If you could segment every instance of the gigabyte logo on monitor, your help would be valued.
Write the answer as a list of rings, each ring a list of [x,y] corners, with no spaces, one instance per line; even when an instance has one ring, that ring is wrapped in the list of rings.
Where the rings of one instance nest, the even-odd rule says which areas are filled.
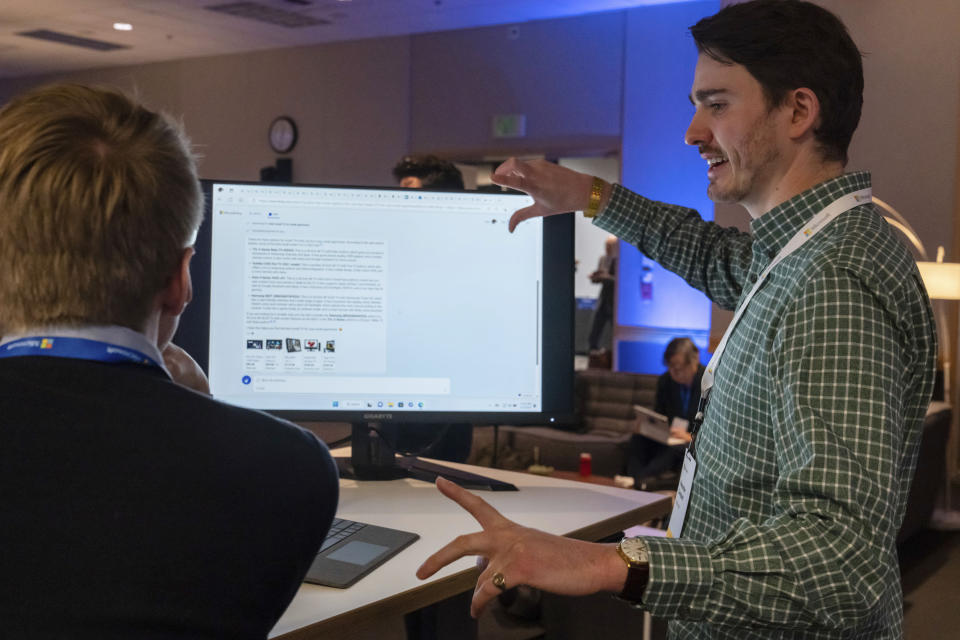
[[[388,413],[373,413],[369,414],[363,414],[363,418],[367,420],[388,420],[392,419],[392,414]]]

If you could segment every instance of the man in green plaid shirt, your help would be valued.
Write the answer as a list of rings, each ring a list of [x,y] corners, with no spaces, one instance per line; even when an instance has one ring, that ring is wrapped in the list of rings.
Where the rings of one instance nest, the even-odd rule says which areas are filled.
[[[844,173],[849,143],[859,120],[863,86],[860,55],[839,19],[820,7],[800,0],[757,0],[728,7],[690,28],[700,53],[690,96],[696,110],[685,137],[708,163],[708,195],[716,202],[740,202],[753,217],[750,234],[704,222],[696,211],[649,200],[620,187],[543,162],[508,161],[497,170],[494,181],[532,194],[535,204],[514,214],[510,229],[524,219],[578,209],[595,216],[595,224],[630,242],[727,309],[740,308],[741,318],[731,329],[695,442],[696,467],[680,539],[648,538],[625,540],[618,548],[558,538],[507,521],[478,497],[441,480],[437,486],[476,517],[485,530],[457,539],[428,559],[418,573],[423,578],[457,557],[476,554],[486,560],[471,607],[475,615],[503,588],[523,583],[569,596],[610,590],[671,621],[672,638],[853,638],[870,640],[902,637],[902,600],[895,544],[915,467],[923,417],[932,392],[937,350],[932,311],[914,261],[869,201],[869,173]],[[810,221],[829,206],[841,212],[815,232]]]

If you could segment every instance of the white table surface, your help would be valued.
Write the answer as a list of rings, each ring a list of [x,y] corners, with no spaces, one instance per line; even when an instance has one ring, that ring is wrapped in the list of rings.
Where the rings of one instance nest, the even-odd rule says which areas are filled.
[[[373,617],[398,616],[472,588],[476,577],[475,558],[464,558],[448,566],[426,581],[417,580],[414,572],[426,558],[458,535],[479,530],[477,522],[457,505],[440,494],[433,484],[410,479],[370,482],[341,479],[338,517],[414,532],[421,536],[418,540],[349,588],[339,589],[303,583],[289,607],[271,632],[271,637],[298,638],[339,638],[351,636],[350,630],[369,623]],[[511,482],[521,490],[514,492],[477,491],[480,495],[507,517],[527,526],[584,540],[597,540],[644,521],[668,515],[670,508],[670,499],[662,495],[459,464],[441,462],[447,465]]]

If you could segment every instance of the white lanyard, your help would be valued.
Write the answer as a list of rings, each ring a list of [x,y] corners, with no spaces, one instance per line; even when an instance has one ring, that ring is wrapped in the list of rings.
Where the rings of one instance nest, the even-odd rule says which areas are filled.
[[[716,369],[724,352],[729,338],[747,307],[773,268],[798,249],[830,222],[843,213],[872,199],[872,190],[868,188],[844,196],[836,200],[810,219],[806,225],[794,235],[765,269],[761,273],[751,290],[738,309],[708,364],[702,377],[701,390],[701,408],[714,382]]]

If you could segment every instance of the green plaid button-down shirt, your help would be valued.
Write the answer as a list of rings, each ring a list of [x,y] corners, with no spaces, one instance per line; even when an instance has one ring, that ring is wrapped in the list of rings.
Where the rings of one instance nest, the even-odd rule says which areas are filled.
[[[842,214],[773,270],[732,333],[720,364],[697,444],[697,472],[681,540],[649,538],[650,577],[643,604],[655,615],[671,619],[671,638],[885,639],[902,637],[902,600],[895,543],[913,475],[924,414],[932,393],[936,356],[935,326],[930,305],[913,259],[869,203]],[[800,227],[835,198],[870,186],[869,173],[853,173],[827,181],[783,203],[752,222],[750,234],[703,221],[694,210],[647,200],[616,184],[609,206],[594,221],[678,274],[724,308],[735,308],[764,268]]]

